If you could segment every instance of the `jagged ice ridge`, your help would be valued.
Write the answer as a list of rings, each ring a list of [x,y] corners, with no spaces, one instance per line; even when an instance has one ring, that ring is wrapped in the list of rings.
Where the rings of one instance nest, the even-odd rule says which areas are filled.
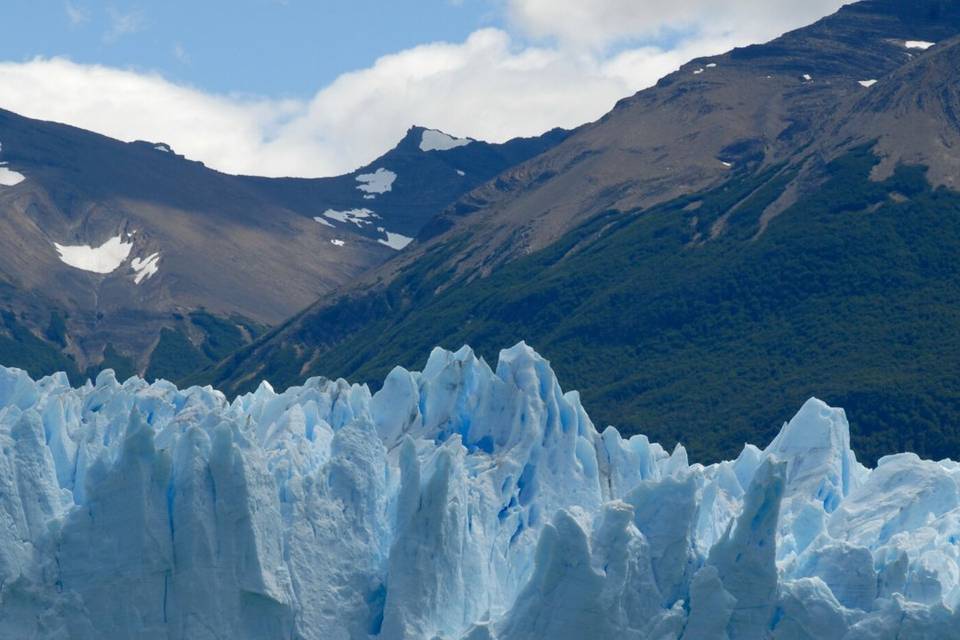
[[[395,368],[375,395],[366,387],[318,378],[278,395],[267,384],[231,402],[209,387],[179,390],[167,382],[148,384],[136,377],[120,384],[110,371],[77,390],[60,374],[35,382],[20,370],[0,368],[0,638],[346,638],[509,640],[531,638],[716,639],[798,638],[837,639],[958,637],[959,615],[960,465],[904,454],[886,457],[871,471],[855,461],[844,412],[810,399],[764,451],[748,444],[737,459],[709,466],[689,465],[682,446],[669,453],[640,435],[624,440],[613,427],[597,432],[574,393],[563,393],[548,363],[523,344],[502,352],[495,372],[466,348],[454,353],[436,349],[421,374]]]

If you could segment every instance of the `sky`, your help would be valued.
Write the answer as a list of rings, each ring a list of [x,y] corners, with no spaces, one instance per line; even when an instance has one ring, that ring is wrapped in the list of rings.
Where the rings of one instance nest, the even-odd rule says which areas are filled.
[[[411,125],[434,127],[455,135],[495,141],[538,134],[556,126],[573,127],[604,115],[618,100],[648,86],[693,57],[721,53],[735,46],[765,41],[837,10],[843,0],[550,0],[172,0],[161,2],[76,0],[4,0],[4,21],[0,31],[0,107],[31,117],[68,123],[124,140],[142,139],[168,143],[178,152],[227,173],[314,177],[344,173],[369,162],[396,144]]]

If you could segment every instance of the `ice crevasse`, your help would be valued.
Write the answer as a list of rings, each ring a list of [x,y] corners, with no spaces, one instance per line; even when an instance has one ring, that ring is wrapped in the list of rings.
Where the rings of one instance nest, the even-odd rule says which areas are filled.
[[[613,427],[597,432],[574,393],[563,393],[547,361],[522,344],[502,352],[495,371],[470,351],[434,350],[422,373],[395,368],[375,395],[365,386],[316,378],[278,395],[267,384],[231,402],[210,387],[179,390],[167,382],[117,381],[110,371],[77,389],[62,374],[34,381],[20,370],[0,368],[0,638],[368,639],[518,640],[523,639],[847,639],[960,638],[960,465],[951,461],[929,462],[910,454],[888,456],[871,470],[855,461],[844,412],[811,398],[764,451],[748,444],[737,459],[708,466],[689,464],[682,446],[670,452],[641,435],[624,440]]]

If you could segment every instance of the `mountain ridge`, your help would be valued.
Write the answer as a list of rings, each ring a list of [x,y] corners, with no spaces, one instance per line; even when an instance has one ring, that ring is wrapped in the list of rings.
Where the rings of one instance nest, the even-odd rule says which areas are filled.
[[[36,375],[64,368],[75,377],[111,365],[123,371],[180,376],[207,363],[208,351],[218,358],[313,302],[397,254],[439,208],[499,170],[563,139],[565,132],[556,129],[540,137],[493,144],[478,141],[453,149],[420,150],[415,140],[429,130],[413,127],[397,147],[355,172],[328,179],[265,179],[224,174],[187,159],[163,143],[140,141],[126,143],[67,125],[37,121],[0,110],[0,162],[26,179],[0,187],[0,281],[5,282],[0,303],[7,320],[0,325],[0,352],[6,363],[27,367]],[[93,273],[88,269],[108,258],[107,272]],[[31,360],[57,362],[54,370],[32,364]],[[52,342],[46,335],[51,324],[59,327]]]
[[[316,374],[375,381],[395,362],[414,367],[427,342],[454,348],[465,342],[480,347],[526,338],[583,391],[587,406],[602,419],[628,415],[627,432],[643,431],[669,443],[698,434],[691,453],[708,461],[727,455],[747,438],[769,436],[785,403],[786,377],[806,391],[850,407],[857,449],[868,459],[908,447],[933,456],[956,455],[959,380],[949,358],[931,361],[927,373],[894,364],[911,353],[925,357],[956,347],[943,332],[956,319],[937,301],[956,296],[957,274],[952,268],[954,192],[948,189],[959,129],[944,114],[954,103],[949,90],[918,104],[908,99],[955,75],[956,34],[960,32],[959,3],[921,2],[904,14],[896,2],[863,2],[748,53],[740,66],[729,63],[733,53],[693,61],[653,88],[621,102],[611,114],[577,130],[562,144],[469,193],[443,215],[451,222],[394,261],[368,275],[346,295],[318,303],[264,338],[190,381],[211,382],[231,393],[247,391],[265,376],[280,388]],[[621,172],[634,172],[627,189],[583,187],[606,195],[577,209],[577,198],[565,198],[598,174],[583,167],[601,157],[585,146],[585,138],[607,146],[639,143],[657,162],[620,162],[627,152],[615,151],[610,186]],[[715,383],[737,369],[736,387],[761,384],[770,407],[744,407],[737,394]],[[772,379],[749,336],[770,340],[782,328],[781,360]],[[834,76],[806,68],[783,41],[822,52]],[[491,191],[532,203],[533,227],[513,207],[499,208],[486,197]],[[718,433],[703,417],[720,405],[737,432]],[[554,240],[536,231],[552,219],[551,202],[563,207]],[[685,410],[668,416],[659,411],[681,393],[691,394]],[[693,125],[674,147],[662,147],[646,134],[670,136]],[[700,274],[702,280],[685,282],[662,268],[666,265]],[[833,306],[851,309],[863,298],[863,321],[846,311],[832,322]],[[906,38],[941,40],[925,51],[907,49]],[[912,296],[923,316],[902,308],[896,295]],[[901,101],[883,101],[887,87],[900,87]],[[771,270],[767,276],[739,256],[750,255]],[[898,323],[913,323],[912,351]],[[919,225],[913,232],[898,217],[909,213]],[[795,323],[782,320],[785,308],[799,309]],[[845,375],[841,353],[859,362]],[[775,275],[793,283],[793,291],[770,281]],[[713,353],[704,372],[696,368],[704,353]],[[629,122],[658,122],[663,126],[631,128]],[[818,393],[814,363],[825,368]],[[840,40],[839,49],[819,44],[827,37]],[[813,296],[813,307],[800,307],[800,295]],[[857,335],[872,354],[857,354]],[[816,245],[819,240],[839,253],[831,256]],[[890,284],[908,280],[914,283],[901,291]],[[863,60],[878,60],[878,68],[863,69]],[[643,371],[617,383],[622,371]],[[772,67],[785,68],[787,75],[773,76]],[[863,214],[876,214],[873,230]],[[667,162],[690,156],[685,166]],[[898,312],[874,315],[888,306]],[[794,277],[798,268],[810,282]]]

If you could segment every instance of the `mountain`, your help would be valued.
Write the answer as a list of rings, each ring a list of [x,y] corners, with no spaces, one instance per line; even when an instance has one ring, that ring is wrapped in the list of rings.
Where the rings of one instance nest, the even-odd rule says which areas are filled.
[[[377,160],[347,175],[328,179],[297,179],[245,178],[246,182],[266,197],[279,202],[289,209],[324,218],[327,222],[340,223],[338,212],[370,210],[389,226],[391,234],[414,238],[439,213],[465,193],[487,182],[505,170],[538,155],[563,141],[570,132],[557,128],[535,138],[517,138],[502,144],[492,144],[465,138],[455,138],[440,131],[413,126],[396,147]],[[382,224],[371,219],[347,215],[360,234],[381,241],[388,240],[378,229]]]
[[[365,276],[342,295],[321,300],[283,326],[195,378],[234,393],[250,390],[264,377],[280,388],[319,374],[376,382],[396,363],[416,368],[429,346],[471,344],[488,357],[503,343],[525,339],[552,360],[560,375],[582,390],[584,405],[597,419],[668,443],[683,442],[697,461],[733,457],[745,441],[774,437],[783,416],[812,394],[848,408],[855,450],[869,463],[893,451],[913,450],[931,457],[960,457],[960,270],[959,151],[960,2],[867,0],[768,43],[690,62],[649,89],[622,101],[606,117],[577,129],[560,144],[471,191],[428,224],[411,250]]]
[[[768,43],[736,49],[724,55],[693,60],[659,82],[657,86],[625,99],[598,122],[582,126],[563,144],[511,170],[450,208],[434,228],[452,227],[467,212],[475,239],[468,264],[458,267],[487,269],[503,260],[543,248],[586,219],[610,210],[641,210],[673,198],[701,191],[724,181],[732,170],[771,165],[796,157],[799,151],[811,145],[829,145],[843,139],[832,129],[841,110],[866,96],[885,92],[898,81],[878,82],[924,55],[924,43],[943,43],[960,32],[960,4],[941,0],[871,0],[848,5],[834,15]],[[889,128],[879,127],[869,133],[884,136],[888,170],[899,158],[930,159],[932,149],[915,149],[918,140],[906,132],[894,138]],[[957,180],[953,165],[936,164],[936,181]],[[876,86],[862,86],[876,80]]]
[[[613,427],[598,433],[575,393],[564,393],[548,363],[523,344],[502,352],[495,371],[470,351],[433,351],[422,373],[395,368],[374,396],[366,386],[316,379],[278,395],[267,384],[229,404],[219,392],[133,378],[121,385],[109,372],[77,390],[61,375],[35,383],[22,370],[0,370],[0,636],[27,639],[161,638],[198,640],[282,638],[519,640],[604,638],[647,639],[818,640],[955,637],[960,617],[956,539],[960,536],[960,472],[955,461],[930,462],[910,453],[885,458],[872,470],[858,463],[843,411],[811,398],[763,451],[747,444],[735,459],[710,466],[689,465],[682,446],[670,453],[641,435],[624,440]]]
[[[413,127],[397,147],[364,168],[344,176],[312,180],[277,179],[224,175],[179,155],[164,143],[124,143],[65,125],[27,119],[7,111],[0,113],[0,363],[24,367],[36,375],[65,369],[75,378],[110,366],[125,375],[138,372],[154,377],[177,378],[219,359],[310,304],[394,256],[437,213],[462,194],[510,166],[539,153],[565,138],[563,130],[500,144],[455,139],[437,131]]]

